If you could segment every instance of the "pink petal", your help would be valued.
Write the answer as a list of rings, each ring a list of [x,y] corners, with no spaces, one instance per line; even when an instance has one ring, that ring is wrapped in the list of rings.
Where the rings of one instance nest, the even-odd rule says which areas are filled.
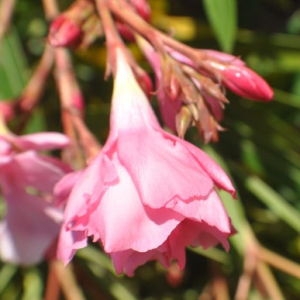
[[[15,168],[19,168],[16,174],[20,178],[15,182],[24,185],[30,186],[35,188],[44,192],[52,192],[53,187],[62,177],[65,173],[65,170],[62,168],[69,169],[66,165],[62,163],[57,160],[51,159],[46,159],[39,155],[33,151],[27,151],[14,156],[14,160]]]
[[[156,249],[145,252],[139,252],[131,250],[110,253],[111,258],[117,273],[119,274],[123,273],[129,276],[133,276],[136,268],[144,264],[149,261],[156,260],[166,267],[169,265],[165,258],[162,252],[161,252]]]
[[[77,249],[79,249],[83,248],[87,246],[87,240],[86,235],[84,231],[71,231],[66,228],[64,225],[61,229],[57,247],[57,258],[62,261],[66,264],[70,262],[74,255]]]
[[[168,203],[174,201],[178,198],[187,201],[197,198],[205,198],[209,193],[213,187],[213,183],[209,177],[197,166],[197,162],[182,145],[179,139],[174,138],[170,135],[143,130],[128,132],[126,136],[119,136],[118,151],[120,161],[126,168],[138,190],[143,203],[153,208],[159,208],[164,206]]]
[[[112,184],[118,182],[118,176],[116,172],[115,168],[112,164],[107,158],[100,153],[94,160],[78,178],[78,183],[74,187],[70,195],[65,211],[65,217],[66,222],[72,222],[76,220],[76,216],[82,216],[86,214],[89,214],[88,210],[88,206],[95,202],[99,202],[99,197],[103,195],[107,187]],[[63,188],[62,184],[60,188]]]
[[[179,213],[183,216],[187,218],[195,221],[204,222],[208,225],[214,227],[221,232],[227,233],[231,233],[231,225],[227,214],[223,205],[216,192],[212,191],[206,199],[196,199],[190,202],[179,201],[173,202],[170,206],[168,205],[167,207]]]
[[[236,193],[235,189],[229,177],[219,165],[203,151],[195,146],[187,142],[183,141],[188,151],[193,155],[194,159],[196,159],[199,164],[207,174],[215,183],[218,187],[225,190],[231,194],[235,197]]]
[[[42,133],[36,133],[25,135],[19,137],[15,137],[14,139],[14,143],[18,145],[21,149],[26,150],[31,150],[29,149],[38,150],[49,150],[58,148],[62,148],[68,146],[70,143],[69,139],[64,134],[53,132],[44,132]]]
[[[59,197],[67,196],[70,192],[69,198],[65,208],[64,218],[64,222],[60,236],[57,252],[58,257],[66,263],[71,259],[74,254],[74,250],[85,247],[87,243],[87,227],[90,221],[90,217],[96,208],[107,187],[119,181],[114,167],[109,160],[100,153],[94,160],[86,170],[75,175],[63,179],[56,187],[56,195]],[[76,183],[71,192],[69,190],[69,183]]]
[[[71,172],[67,174],[54,186],[54,190],[53,190],[56,197],[56,205],[58,206],[65,205],[68,198],[71,192],[77,181],[81,178],[83,171],[81,170],[79,171]]]
[[[219,243],[222,243],[223,247],[227,250],[229,249],[228,237],[234,233],[233,229],[228,232],[223,232],[214,227],[209,225],[204,222],[198,222],[191,220],[186,219],[174,230],[168,241],[172,255],[175,258],[180,262],[177,258],[182,256],[181,252],[177,253],[179,251],[181,251],[181,247],[192,246],[200,246],[206,249],[207,248],[214,246]]]
[[[43,257],[46,251],[56,237],[60,227],[58,223],[47,215],[48,204],[37,197],[31,196],[25,196],[22,191],[15,190],[15,192],[7,197],[7,214],[4,220],[1,224],[0,237],[0,254],[3,260],[21,264],[33,264],[39,262]]]
[[[159,124],[146,96],[137,82],[134,75],[123,54],[120,50],[117,50],[117,65],[118,71],[116,75],[114,86],[118,87],[113,90],[111,114],[110,124],[111,126],[111,130],[110,134],[114,135],[116,131],[120,130],[122,132],[124,129],[134,127],[140,125],[153,128],[160,129]]]
[[[119,183],[115,185],[110,186],[102,198],[97,208],[90,218],[94,220],[89,225],[89,235],[99,233],[106,252],[115,252],[125,250],[130,248],[137,251],[144,252],[157,247],[163,243],[168,237],[170,233],[179,223],[182,218],[181,215],[166,209],[150,210],[143,206],[135,186],[125,169],[120,164],[118,168]],[[119,163],[115,161],[115,166]]]
[[[7,141],[5,138],[5,136],[0,135],[0,158],[2,161],[2,157],[5,155],[9,155],[11,151],[11,146]]]

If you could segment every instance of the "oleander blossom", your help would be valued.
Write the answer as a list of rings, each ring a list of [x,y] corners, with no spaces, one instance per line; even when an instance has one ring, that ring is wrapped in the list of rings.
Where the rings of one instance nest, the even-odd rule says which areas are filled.
[[[182,269],[185,264],[185,246],[201,246],[205,248],[221,243],[225,249],[229,248],[228,237],[234,232],[230,220],[217,193],[216,188],[223,189],[234,195],[235,191],[230,180],[221,168],[205,153],[193,145],[162,130],[150,106],[148,100],[139,86],[121,50],[116,48],[116,74],[113,94],[109,136],[106,143],[100,152],[85,170],[68,175],[59,182],[55,189],[60,202],[66,201],[64,220],[58,244],[58,258],[66,263],[70,261],[76,250],[86,246],[88,236],[100,242],[104,249],[111,257],[117,273],[123,273],[132,276],[137,267],[151,260],[157,260],[167,267],[171,261],[176,260]]]
[[[11,134],[0,135],[0,187],[2,196],[6,206],[6,214],[0,224],[0,256],[2,260],[18,264],[27,265],[37,263],[43,259],[48,249],[56,239],[58,234],[62,219],[62,210],[55,207],[53,203],[53,187],[66,173],[72,171],[69,167],[59,160],[45,155],[40,154],[36,151],[50,150],[60,148],[67,146],[69,142],[65,135],[58,133],[49,133],[44,133],[30,134],[18,137]]]

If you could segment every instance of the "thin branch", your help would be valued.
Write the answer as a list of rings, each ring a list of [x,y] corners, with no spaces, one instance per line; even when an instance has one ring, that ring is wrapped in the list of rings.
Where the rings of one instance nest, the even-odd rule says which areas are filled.
[[[58,15],[59,11],[56,0],[44,0],[42,1],[44,8],[44,10],[47,20],[51,20],[55,18]]]
[[[10,24],[16,1],[17,0],[2,0],[0,4],[0,42],[7,31]]]
[[[261,246],[260,246],[258,254],[261,260],[278,269],[286,273],[296,277],[300,279],[300,264],[298,264],[276,253],[272,252],[272,251]]]
[[[128,25],[135,31],[146,39],[159,51],[163,51],[165,45],[179,52],[189,58],[193,61],[198,61],[201,55],[200,53],[193,48],[178,41],[174,39],[168,35],[155,28],[144,20],[144,19],[134,12],[132,8],[126,1],[122,0],[109,0],[108,4],[112,12]]]
[[[257,267],[256,270],[255,278],[255,282],[257,286],[262,288],[267,294],[269,296],[268,299],[277,300],[284,300],[285,298],[282,293],[275,278],[267,264],[263,263],[265,262],[260,262]]]
[[[56,261],[52,261],[51,264],[54,271],[60,284],[66,300],[84,300],[85,298],[82,292],[78,287],[75,277],[73,273],[72,265],[70,263],[68,266],[64,266],[62,262]]]
[[[46,290],[44,300],[59,300],[60,292],[60,286],[56,273],[54,265],[52,262],[49,262],[48,266],[49,266],[47,283],[46,284]]]
[[[251,287],[252,280],[259,261],[258,260],[257,250],[258,246],[256,241],[250,238],[249,243],[244,256],[244,267],[243,272],[239,279],[238,285],[235,296],[234,300],[247,300],[249,296],[249,292]]]

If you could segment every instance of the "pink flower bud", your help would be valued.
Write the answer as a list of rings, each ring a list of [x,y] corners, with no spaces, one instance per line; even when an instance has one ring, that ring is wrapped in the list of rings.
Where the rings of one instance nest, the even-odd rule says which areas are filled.
[[[244,66],[232,65],[224,68],[221,72],[222,80],[225,86],[227,87],[235,93],[243,97],[252,99],[253,100],[257,100],[268,101],[272,100],[273,96],[273,91],[269,85],[267,84],[265,80],[256,73],[250,69]]]
[[[135,8],[138,13],[144,20],[149,21],[151,16],[151,10],[149,4],[146,0],[130,0],[131,5]]]
[[[84,107],[85,105],[82,93],[80,91],[76,91],[73,96],[72,100],[72,104],[74,108],[80,112],[83,112],[84,111]]]
[[[79,44],[82,38],[83,33],[81,27],[77,24],[71,19],[62,14],[62,15],[58,16],[52,23],[50,27],[49,35],[48,36],[48,40],[51,45],[55,47],[66,46],[74,46]]]
[[[2,116],[3,117],[5,121],[10,121],[15,115],[14,106],[14,102],[5,101],[1,101],[0,104],[0,109]]]
[[[145,72],[141,72],[139,73],[135,73],[136,77],[137,75],[137,80],[143,90],[146,94],[146,95],[150,96],[153,92],[153,86],[152,81],[149,75]]]
[[[151,17],[151,9],[147,1],[145,0],[129,0],[130,4],[132,7],[140,17],[142,17],[145,21],[149,21]],[[127,26],[127,24],[120,21],[117,22],[117,27],[119,32],[126,40],[130,41],[134,41],[134,35],[130,27]]]

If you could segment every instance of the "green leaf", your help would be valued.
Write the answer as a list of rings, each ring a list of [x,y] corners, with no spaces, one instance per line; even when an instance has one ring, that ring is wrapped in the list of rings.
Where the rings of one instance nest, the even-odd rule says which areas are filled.
[[[249,190],[250,191],[257,196],[257,198],[263,202],[271,210],[280,218],[288,224],[298,232],[300,232],[300,213],[296,209],[286,202],[286,200],[279,194],[263,181],[259,178],[255,176],[250,176],[246,181],[246,185]]]
[[[6,264],[2,266],[0,270],[0,294],[1,296],[4,289],[5,289],[10,282],[12,282],[13,278],[17,271],[17,267],[13,265],[9,264]]]
[[[44,113],[44,111],[40,109],[35,109],[35,110],[31,116],[30,120],[29,121],[26,126],[25,131],[27,134],[36,132],[46,130],[47,127],[46,120]]]
[[[236,35],[237,27],[237,7],[236,0],[203,0],[204,8],[207,15],[209,21],[215,33],[217,39],[222,49],[227,52],[231,52],[233,47]]]
[[[17,32],[14,30],[10,30],[8,34],[2,39],[0,46],[0,99],[6,99],[13,98],[19,95],[24,86],[26,82],[27,74],[27,68],[26,59],[21,45],[19,39]]]
[[[42,299],[43,283],[41,275],[38,269],[36,268],[30,268],[25,270],[23,285],[23,293],[22,300],[37,300]]]

